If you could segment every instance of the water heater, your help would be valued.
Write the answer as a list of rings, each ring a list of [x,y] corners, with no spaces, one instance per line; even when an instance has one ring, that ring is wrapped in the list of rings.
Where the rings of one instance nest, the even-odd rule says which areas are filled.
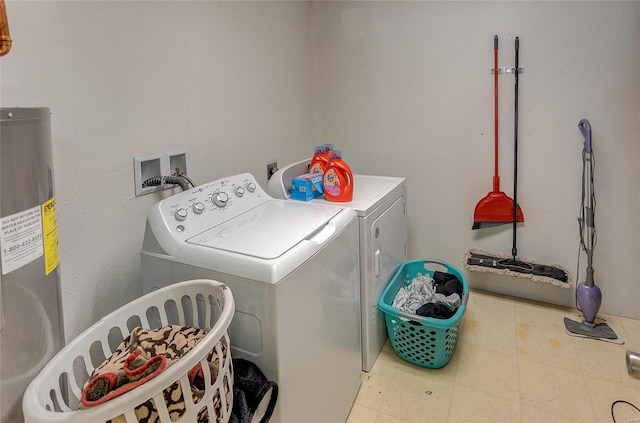
[[[23,421],[22,408],[22,396],[27,386],[62,346],[64,341],[61,306],[56,201],[54,193],[51,130],[51,115],[48,108],[0,108],[0,299],[0,406],[2,423],[18,423]]]

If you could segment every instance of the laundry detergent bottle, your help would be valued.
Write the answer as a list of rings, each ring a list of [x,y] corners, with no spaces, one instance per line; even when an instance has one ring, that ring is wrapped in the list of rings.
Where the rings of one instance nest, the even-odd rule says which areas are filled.
[[[333,144],[322,144],[324,145],[314,147],[314,155],[312,159],[310,164],[309,173],[316,173],[323,174],[327,168],[329,161],[329,152],[333,150]]]
[[[347,202],[352,201],[353,195],[353,175],[351,170],[347,163],[342,160],[341,155],[341,151],[337,150],[333,150],[329,152],[329,161],[328,166],[324,173],[323,180],[323,187],[326,200],[337,202]]]

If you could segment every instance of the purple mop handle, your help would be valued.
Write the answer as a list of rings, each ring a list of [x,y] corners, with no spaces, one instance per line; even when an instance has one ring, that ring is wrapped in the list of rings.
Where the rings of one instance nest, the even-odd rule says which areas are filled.
[[[590,124],[588,120],[587,119],[583,119],[579,122],[578,126],[583,135],[585,139],[585,147],[586,153],[590,154],[592,153],[591,130]]]

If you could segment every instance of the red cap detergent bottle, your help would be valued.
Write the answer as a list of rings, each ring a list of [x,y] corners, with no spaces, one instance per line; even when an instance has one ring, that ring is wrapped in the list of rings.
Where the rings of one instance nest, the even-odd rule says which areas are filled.
[[[322,144],[324,145],[314,147],[314,155],[312,159],[310,164],[309,173],[316,173],[323,174],[327,168],[329,161],[329,152],[333,150],[333,144]]]
[[[332,150],[329,154],[329,161],[328,166],[324,173],[323,180],[323,188],[326,200],[337,202],[347,202],[352,201],[353,195],[353,175],[351,170],[347,163],[342,160],[341,155],[341,151],[337,150]]]

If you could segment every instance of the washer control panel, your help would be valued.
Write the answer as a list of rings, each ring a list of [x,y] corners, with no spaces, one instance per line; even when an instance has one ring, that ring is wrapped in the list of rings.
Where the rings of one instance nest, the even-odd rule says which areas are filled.
[[[161,200],[155,208],[155,213],[159,212],[166,225],[173,234],[185,239],[224,222],[273,199],[259,186],[252,174],[245,173],[210,182]]]

